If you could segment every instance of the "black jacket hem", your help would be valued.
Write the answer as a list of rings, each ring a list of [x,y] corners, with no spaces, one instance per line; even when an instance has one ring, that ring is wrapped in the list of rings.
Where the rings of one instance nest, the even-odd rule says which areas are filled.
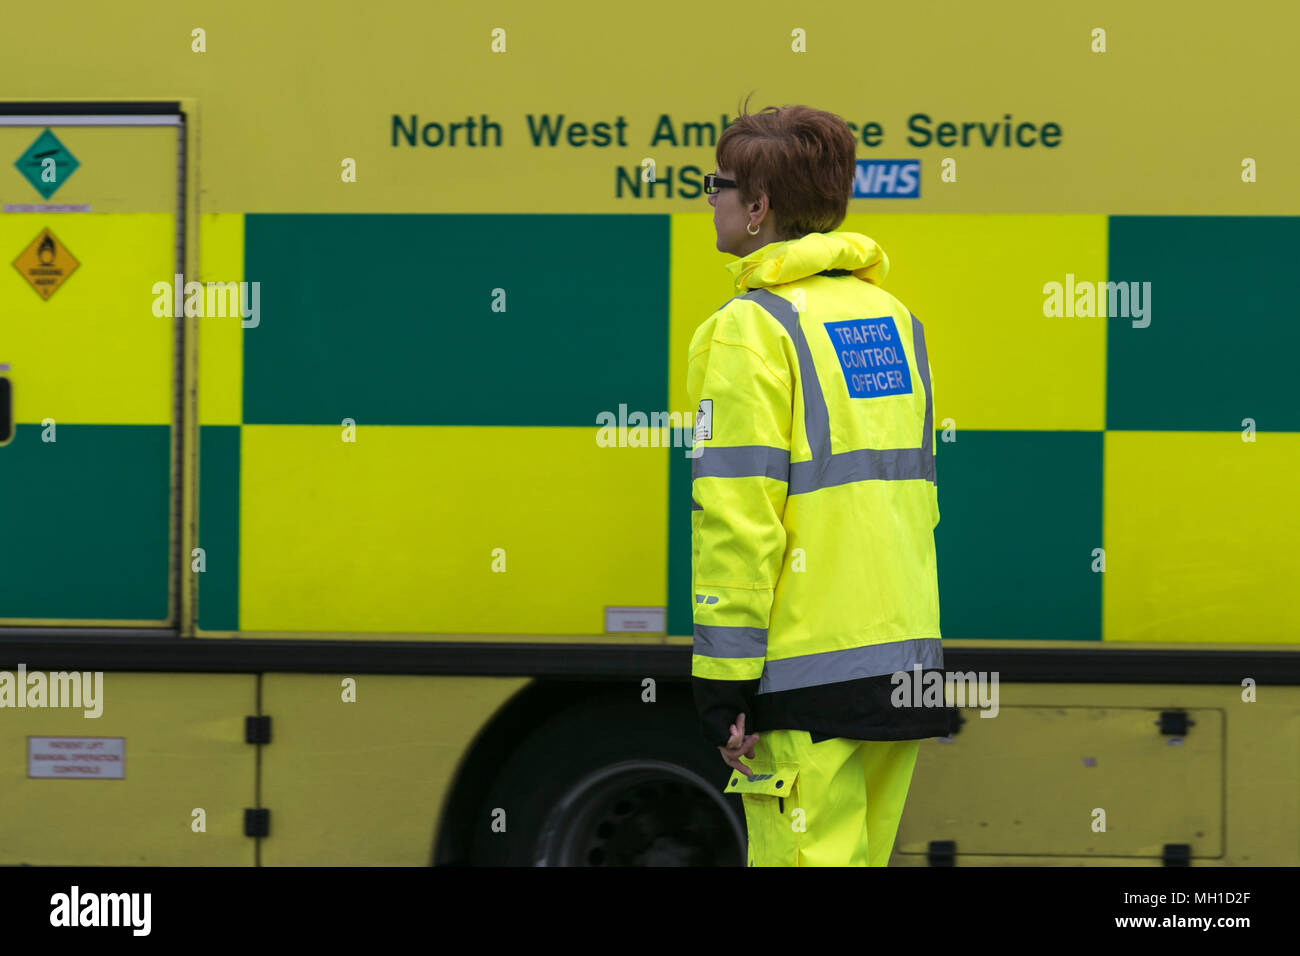
[[[801,730],[809,732],[815,742],[833,737],[861,740],[897,741],[949,736],[956,727],[956,708],[941,706],[895,706],[892,700],[896,687],[891,674],[767,694],[756,693],[760,681],[719,681],[693,677],[693,691],[705,739],[716,746],[724,746],[738,714],[745,713],[745,734],[779,730]]]

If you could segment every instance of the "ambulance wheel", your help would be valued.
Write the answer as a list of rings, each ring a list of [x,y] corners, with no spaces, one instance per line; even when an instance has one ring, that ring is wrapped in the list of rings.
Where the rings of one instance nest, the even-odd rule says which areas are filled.
[[[731,772],[715,749],[702,740],[693,712],[665,703],[638,703],[635,707],[605,699],[564,711],[530,735],[506,761],[491,788],[476,827],[474,863],[491,866],[743,866],[747,846],[741,798],[723,793]]]

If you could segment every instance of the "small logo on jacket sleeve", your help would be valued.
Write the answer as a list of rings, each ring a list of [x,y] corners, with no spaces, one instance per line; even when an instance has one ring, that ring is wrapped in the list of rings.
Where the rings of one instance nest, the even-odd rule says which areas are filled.
[[[699,404],[695,426],[694,437],[695,441],[711,440],[712,433],[713,401],[708,399],[702,399]]]

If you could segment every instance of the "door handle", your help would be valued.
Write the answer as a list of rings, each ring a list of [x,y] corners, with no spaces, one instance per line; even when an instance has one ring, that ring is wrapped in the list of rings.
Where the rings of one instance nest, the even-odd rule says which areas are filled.
[[[0,374],[0,446],[6,445],[13,438],[13,416],[12,387],[9,379],[5,374]],[[8,369],[7,365],[0,365],[0,373]]]

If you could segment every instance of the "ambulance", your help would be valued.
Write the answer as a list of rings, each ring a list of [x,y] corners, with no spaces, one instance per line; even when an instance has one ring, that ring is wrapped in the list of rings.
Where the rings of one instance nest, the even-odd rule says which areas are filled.
[[[369,866],[743,866],[745,821],[720,754],[702,738],[691,699],[690,485],[695,411],[684,394],[691,333],[733,295],[702,192],[620,201],[614,169],[712,164],[712,144],[647,147],[658,118],[708,120],[730,104],[681,76],[620,87],[616,106],[576,72],[538,78],[524,32],[505,24],[510,53],[492,59],[488,40],[410,10],[359,36],[343,15],[304,36],[290,13],[241,0],[172,37],[139,34],[107,7],[41,51],[42,70],[0,69],[0,321],[0,865]],[[1293,264],[1300,255],[1300,218],[1284,183],[1241,180],[1234,152],[1222,187],[1182,152],[1112,164],[1114,80],[1023,113],[1064,130],[1054,149],[910,146],[900,120],[939,98],[939,80],[916,75],[886,103],[846,99],[841,75],[812,67],[813,106],[888,119],[879,155],[916,166],[916,197],[854,198],[842,228],[876,239],[893,263],[885,283],[923,322],[933,371],[940,596],[945,665],[965,686],[955,733],[923,742],[891,865],[1300,865],[1300,506],[1300,406],[1294,394]],[[1145,319],[1044,311],[1045,285],[1069,274],[1082,282],[1151,282]],[[626,116],[627,150],[531,142],[527,115]],[[394,128],[483,115],[502,127],[502,147],[410,144]],[[450,37],[446,59],[401,52],[432,29]],[[768,95],[805,75],[777,65]],[[1001,115],[1011,104],[974,104],[966,115]],[[1015,65],[982,63],[1010,88]],[[862,389],[888,387],[862,368]]]

